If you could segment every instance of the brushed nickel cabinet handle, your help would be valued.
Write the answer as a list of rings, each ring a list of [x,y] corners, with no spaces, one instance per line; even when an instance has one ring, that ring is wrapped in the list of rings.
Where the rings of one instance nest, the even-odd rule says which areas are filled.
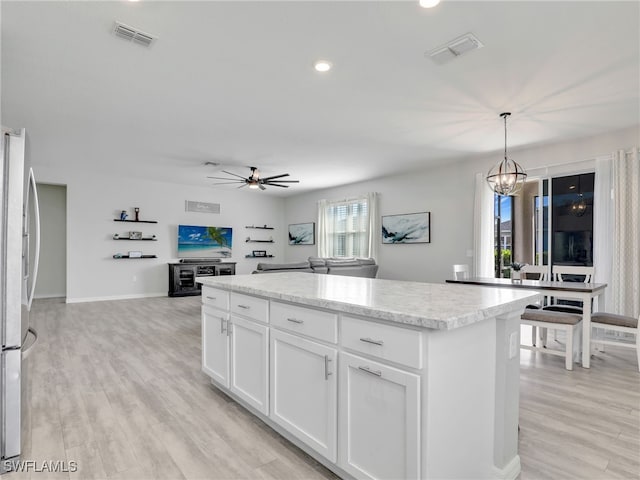
[[[231,333],[231,325],[230,320],[226,320],[227,327],[226,329],[227,335],[228,337]]]
[[[210,300],[214,300],[214,301],[218,298],[214,297],[209,296],[205,297]]]
[[[358,369],[375,376],[382,377],[382,372],[380,371],[371,370],[368,366],[359,366]]]
[[[384,340],[374,340],[368,337],[364,338],[360,338],[360,341],[367,343],[373,344],[375,345],[382,346],[384,342],[382,341]]]
[[[304,322],[303,320],[299,320],[294,318],[287,318],[287,321],[298,324],[303,324]]]
[[[221,318],[220,321],[220,332],[221,334],[225,333],[225,325],[226,321],[225,320]]]
[[[332,360],[328,358],[330,357],[327,355],[324,356],[325,376],[325,380],[328,380],[330,375],[331,375],[334,373],[329,371],[329,362],[333,361]]]
[[[252,308],[250,306],[238,304],[237,306],[240,308],[244,309],[248,309]]]

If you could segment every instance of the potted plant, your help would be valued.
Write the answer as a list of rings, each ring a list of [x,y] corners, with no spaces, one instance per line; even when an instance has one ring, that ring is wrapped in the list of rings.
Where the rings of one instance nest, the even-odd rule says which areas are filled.
[[[527,264],[525,263],[524,263],[515,262],[511,263],[511,277],[512,281],[520,281],[522,280],[521,273],[521,269]]]

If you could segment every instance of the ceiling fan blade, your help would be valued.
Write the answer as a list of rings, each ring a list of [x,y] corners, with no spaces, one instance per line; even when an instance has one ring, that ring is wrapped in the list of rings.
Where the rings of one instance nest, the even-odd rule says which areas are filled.
[[[299,183],[299,181],[297,180],[275,180],[275,182],[280,183]],[[263,183],[268,184],[272,183],[270,182],[272,181],[266,181]]]
[[[266,181],[278,178],[286,177],[290,175],[287,173],[285,174],[278,175],[262,178],[262,180]]]
[[[240,175],[230,172],[222,170],[222,172],[242,179],[245,180],[246,178]]]
[[[260,182],[259,187],[261,190],[265,190],[267,188],[261,183]]]
[[[226,177],[218,177],[208,176],[206,177],[212,179],[216,179],[232,181],[236,182],[245,181],[244,179],[242,180],[237,180],[232,178]]]
[[[289,186],[287,185],[281,185],[274,183],[267,183],[266,185],[270,186],[274,186],[284,188],[289,188]]]
[[[213,185],[221,185],[230,184],[234,184],[243,183],[241,182],[233,181],[230,181],[226,182],[217,182],[210,184]]]
[[[237,188],[239,189],[247,186],[249,184],[245,183],[244,184],[238,187]]]

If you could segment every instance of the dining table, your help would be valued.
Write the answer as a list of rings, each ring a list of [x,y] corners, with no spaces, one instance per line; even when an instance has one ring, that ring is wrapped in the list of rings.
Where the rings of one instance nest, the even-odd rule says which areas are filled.
[[[590,368],[591,342],[591,319],[593,304],[592,299],[597,299],[598,306],[602,310],[607,283],[589,283],[566,281],[545,281],[524,279],[520,280],[505,278],[477,277],[469,277],[457,279],[447,279],[446,283],[486,286],[503,288],[535,290],[548,297],[559,297],[563,299],[578,300],[583,302],[582,329],[582,368]]]

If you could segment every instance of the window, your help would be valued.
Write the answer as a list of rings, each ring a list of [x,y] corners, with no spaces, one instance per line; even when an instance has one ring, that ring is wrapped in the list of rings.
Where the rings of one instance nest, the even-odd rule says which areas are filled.
[[[512,216],[513,206],[513,197],[509,196],[500,196],[494,193],[494,265],[495,277],[499,278],[503,277],[510,278],[510,266],[513,260],[513,235],[512,230],[513,220]]]
[[[374,222],[377,215],[375,211],[376,203],[376,194],[372,193],[361,197],[336,201],[321,200],[318,205],[318,244],[319,256],[326,257],[375,257],[373,235],[380,232],[375,229]]]

